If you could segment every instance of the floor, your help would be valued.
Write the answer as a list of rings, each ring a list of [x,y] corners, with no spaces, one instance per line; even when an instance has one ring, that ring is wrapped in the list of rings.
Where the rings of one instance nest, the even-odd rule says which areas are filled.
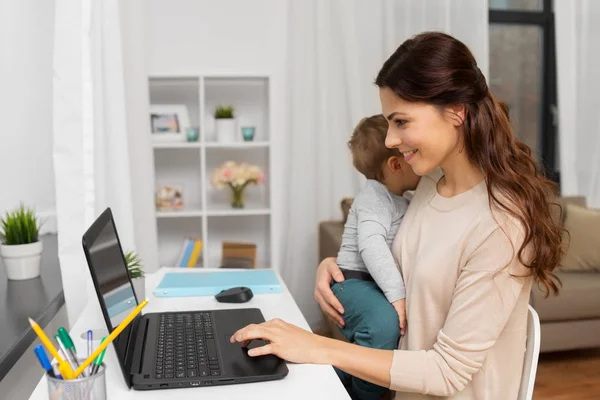
[[[533,400],[595,400],[600,399],[600,349],[580,350],[576,351],[542,354],[539,361]]]

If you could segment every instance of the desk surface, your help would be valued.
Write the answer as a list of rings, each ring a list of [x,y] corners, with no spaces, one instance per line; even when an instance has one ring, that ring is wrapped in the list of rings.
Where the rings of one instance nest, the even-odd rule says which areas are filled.
[[[221,386],[165,390],[143,391],[128,390],[122,376],[113,346],[109,346],[104,360],[107,365],[107,398],[111,400],[139,400],[159,399],[172,400],[174,395],[179,400],[218,399],[222,400],[233,399],[258,399],[262,400],[303,399],[326,399],[333,400],[349,398],[345,390],[331,366],[288,364],[289,372],[288,377],[277,381]],[[218,303],[212,296],[180,298],[157,298],[151,292],[157,286],[165,272],[198,273],[213,271],[208,269],[196,270],[163,268],[146,277],[146,296],[150,301],[143,312],[182,311],[239,308],[260,308],[266,320],[279,318],[306,329],[310,329],[288,289],[280,278],[282,293],[278,294],[255,295],[249,302],[241,304],[228,304]],[[71,330],[71,335],[76,342],[76,348],[86,349],[85,341],[79,336],[88,329],[106,329],[95,293]],[[42,378],[29,400],[47,400],[48,396],[46,379]]]
[[[64,297],[58,256],[57,235],[46,235],[41,237],[43,244],[43,250],[41,262],[41,277],[22,281],[7,280],[3,263],[0,257],[0,379],[1,381],[37,337],[28,322],[28,316],[34,319],[42,326],[46,326],[54,317],[64,304]]]

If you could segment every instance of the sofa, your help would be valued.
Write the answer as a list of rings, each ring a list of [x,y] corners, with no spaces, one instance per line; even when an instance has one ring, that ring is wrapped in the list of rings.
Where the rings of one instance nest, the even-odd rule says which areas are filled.
[[[558,296],[550,296],[546,299],[543,291],[534,284],[532,290],[530,302],[539,315],[541,326],[541,351],[545,352],[587,348],[600,347],[600,262],[591,268],[558,268],[555,272],[563,284]],[[320,259],[337,256],[343,231],[344,220],[323,221],[319,225],[319,255]],[[555,218],[559,218],[563,224],[575,220],[575,216],[569,219],[569,210],[579,211],[586,208],[585,197],[563,197],[558,199],[558,203],[562,205],[563,213],[555,212]],[[588,248],[590,241],[597,243],[596,250],[600,251],[600,229],[592,231],[586,225]],[[334,338],[344,340],[337,327],[324,317],[324,326]],[[581,237],[580,228],[571,226],[567,228],[572,232],[571,241]],[[346,198],[342,203],[343,212],[347,212],[349,202]],[[579,255],[571,252],[568,257],[575,260],[580,259]],[[579,223],[587,225],[586,219],[578,219]],[[579,246],[572,246],[574,250],[581,251]],[[600,218],[600,211],[595,214]]]

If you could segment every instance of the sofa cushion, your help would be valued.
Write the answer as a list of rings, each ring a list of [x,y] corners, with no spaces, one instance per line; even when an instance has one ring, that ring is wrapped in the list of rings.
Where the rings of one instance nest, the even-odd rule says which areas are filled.
[[[557,321],[576,320],[592,318],[596,319],[600,317],[600,273],[594,272],[562,272],[559,270],[554,272],[559,278],[563,284],[558,296],[551,295],[545,300],[543,291],[534,284],[532,291],[532,303],[539,315],[541,322]]]
[[[344,228],[344,224],[340,221],[324,221],[319,224],[319,256],[320,260],[329,257],[337,257],[337,255],[341,245],[342,236]]]
[[[566,206],[569,204],[573,204],[582,207],[586,207],[586,198],[583,196],[564,196],[556,199],[551,205],[551,214],[555,220],[564,223],[566,216]]]
[[[565,272],[570,271],[600,271],[600,212],[577,206],[572,204],[568,204],[565,223],[565,227],[569,233],[565,238],[568,248],[561,262],[561,271]]]
[[[353,198],[343,198],[341,202],[341,207],[343,219],[342,218],[344,225],[346,222],[353,202]]]

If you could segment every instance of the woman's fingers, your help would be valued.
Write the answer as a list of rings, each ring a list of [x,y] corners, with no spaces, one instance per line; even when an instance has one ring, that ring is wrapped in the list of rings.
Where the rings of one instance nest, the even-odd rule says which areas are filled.
[[[270,354],[274,354],[274,348],[273,344],[270,343],[263,346],[248,350],[248,355],[254,357],[266,355]]]
[[[327,263],[327,270],[334,280],[339,283],[344,281],[344,276],[336,262],[333,260],[329,260],[331,261]]]
[[[341,328],[344,328],[345,323],[339,312],[330,305],[324,298],[320,291],[316,290],[315,293],[315,298],[323,311],[330,320]]]
[[[320,293],[325,301],[326,302],[336,310],[337,310],[337,313],[342,314],[344,313],[344,309],[342,305],[338,299],[334,294],[329,286],[320,286],[319,289]]]
[[[257,339],[264,339],[270,341],[272,340],[271,332],[265,328],[264,324],[256,325],[258,324],[251,324],[241,329],[234,333],[230,339],[231,343],[239,342],[243,343],[247,346],[250,341]]]

